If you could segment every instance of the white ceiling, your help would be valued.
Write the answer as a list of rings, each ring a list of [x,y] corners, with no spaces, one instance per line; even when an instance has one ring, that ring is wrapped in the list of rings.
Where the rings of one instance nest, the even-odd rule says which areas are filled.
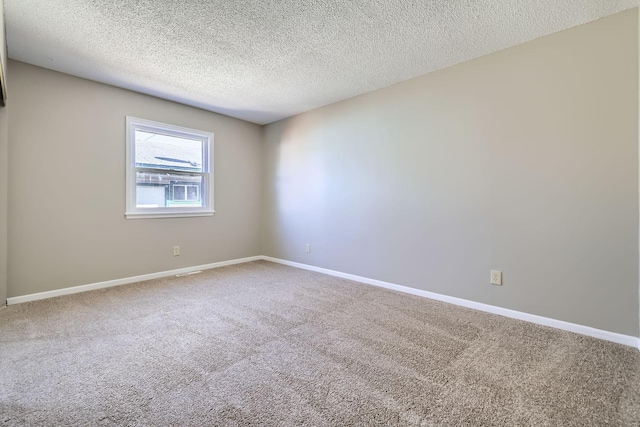
[[[636,0],[281,0],[4,0],[9,57],[27,63],[160,97],[261,124],[267,123],[377,89],[637,6]]]

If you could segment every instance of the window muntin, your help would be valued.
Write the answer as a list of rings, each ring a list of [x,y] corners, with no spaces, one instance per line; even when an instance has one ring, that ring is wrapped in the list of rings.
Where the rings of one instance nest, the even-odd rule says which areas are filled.
[[[212,161],[213,134],[207,132],[173,126],[131,117],[127,117],[127,218],[150,218],[180,216],[201,216],[213,214],[213,186],[211,169]]]

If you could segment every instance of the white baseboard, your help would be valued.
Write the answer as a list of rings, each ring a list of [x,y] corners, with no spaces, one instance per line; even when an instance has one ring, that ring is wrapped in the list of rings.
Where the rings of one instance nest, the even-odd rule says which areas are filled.
[[[640,351],[640,338],[602,330],[586,326],[540,316],[454,297],[444,295],[346,273],[309,265],[266,256],[253,256],[249,257],[154,273],[84,285],[15,297],[7,298],[7,305],[11,305],[104,288],[128,284],[197,271],[260,260],[264,260],[347,279],[362,283],[376,286],[452,304],[529,322],[572,332],[638,348]]]
[[[382,281],[304,264],[271,257],[263,256],[262,259],[273,262],[355,281],[427,298],[499,315],[572,332],[621,344],[638,348],[640,351],[640,338],[602,330],[586,326],[549,318],[486,304],[440,294]]]
[[[208,264],[142,275],[77,286],[27,295],[9,298],[7,298],[7,305],[12,305],[21,303],[77,293],[104,288],[134,283],[196,271],[216,268],[259,260],[263,259],[262,255],[250,257],[230,260]]]

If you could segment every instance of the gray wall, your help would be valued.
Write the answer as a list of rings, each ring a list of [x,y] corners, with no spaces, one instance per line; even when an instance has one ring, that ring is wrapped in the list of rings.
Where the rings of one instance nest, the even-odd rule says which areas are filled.
[[[263,253],[273,256],[630,335],[638,336],[638,26],[636,9],[377,91],[266,126],[265,134],[263,182]],[[489,269],[503,270],[504,287],[489,285]],[[305,243],[313,245],[311,253],[305,254]]]
[[[7,49],[5,37],[4,9],[4,4],[3,0],[0,0],[0,62],[6,72],[7,68],[7,64],[8,58],[7,53]]]
[[[631,11],[264,127],[20,63],[9,61],[11,126],[9,130],[7,109],[0,109],[0,301],[5,299],[7,233],[9,241],[8,297],[259,254],[274,256],[631,335],[638,335],[638,32],[637,11]],[[124,220],[124,118],[125,114],[215,132],[215,217]],[[490,267],[504,271],[504,287],[488,285]],[[170,247],[182,245],[182,256],[173,258]],[[304,253],[304,244],[312,243],[312,253]]]
[[[9,156],[9,251],[8,296],[12,297],[67,287],[256,255],[260,255],[260,176],[262,149],[262,127],[212,113],[9,60],[11,83],[11,116]],[[209,131],[215,133],[214,166],[216,215],[212,217],[125,220],[125,115]],[[182,256],[172,257],[173,245],[181,245]]]
[[[8,229],[7,216],[8,171],[8,107],[0,107],[0,307],[5,306],[7,294],[7,234]]]
[[[7,203],[8,181],[8,107],[0,107],[0,306],[4,305],[6,301],[7,275]],[[3,2],[4,1],[0,0],[0,62],[4,68],[2,69],[6,72],[6,61],[7,57],[5,37]]]

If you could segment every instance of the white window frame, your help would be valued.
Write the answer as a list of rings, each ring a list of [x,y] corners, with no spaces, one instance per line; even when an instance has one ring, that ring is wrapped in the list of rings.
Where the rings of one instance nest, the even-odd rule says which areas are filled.
[[[213,155],[214,133],[193,129],[132,117],[126,115],[126,205],[125,218],[130,219],[188,217],[212,216],[215,212],[213,206],[214,195],[213,166]],[[135,166],[135,130],[140,130],[177,137],[199,140],[203,142],[203,159],[202,172],[194,173],[203,176],[203,186],[201,194],[203,202],[203,207],[136,207],[136,174],[137,170],[153,171],[154,168],[141,168]],[[168,169],[158,167],[157,172],[166,172]],[[171,171],[179,173],[185,171]]]

